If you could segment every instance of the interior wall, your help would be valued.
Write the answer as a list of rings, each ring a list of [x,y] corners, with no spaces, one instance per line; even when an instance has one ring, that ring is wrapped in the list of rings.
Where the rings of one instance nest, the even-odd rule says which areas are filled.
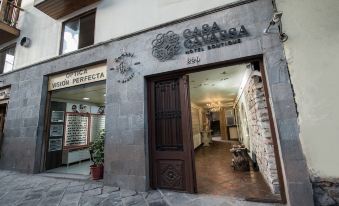
[[[194,149],[201,145],[202,141],[201,138],[201,132],[203,129],[203,108],[200,107],[193,103],[191,103],[191,107],[192,125],[192,129],[193,137]]]
[[[272,192],[276,194],[280,193],[279,182],[273,144],[268,112],[267,105],[264,92],[263,83],[261,80],[261,76],[259,72],[253,72],[249,80],[245,86],[237,103],[236,107],[239,112],[240,122],[240,126],[239,126],[243,144],[249,149],[249,153],[253,160],[257,161],[259,169],[270,188]]]
[[[310,172],[313,177],[339,178],[339,152],[337,148],[339,144],[339,129],[338,125],[339,119],[339,110],[337,108],[339,104],[338,88],[338,64],[339,54],[338,50],[339,34],[339,1],[335,0],[320,1],[314,0],[301,0],[295,1],[281,0],[277,0],[277,8],[283,12],[282,22],[284,32],[289,36],[288,40],[284,43],[285,53],[295,94],[295,98],[299,115],[298,119],[300,128],[300,138]]]
[[[226,108],[222,107],[220,111],[219,112],[220,128],[220,135],[222,140],[227,140],[228,138],[227,130],[226,119]]]
[[[67,103],[66,112],[72,112],[72,106],[73,104],[77,105],[77,108],[79,108],[80,104],[84,105],[89,106],[89,110],[88,108],[87,112],[95,114],[99,112],[97,112],[98,110],[100,105],[93,103],[89,102],[79,101],[63,99],[52,98],[52,101],[60,102],[64,102]]]

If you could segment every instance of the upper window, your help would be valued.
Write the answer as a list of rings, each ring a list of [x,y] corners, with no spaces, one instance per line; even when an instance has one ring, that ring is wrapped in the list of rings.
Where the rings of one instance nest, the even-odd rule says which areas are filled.
[[[62,40],[61,49],[61,53],[63,54],[91,45],[94,43],[94,39],[95,19],[95,11],[91,11],[89,12],[81,15],[65,22],[64,21],[63,28]]]
[[[14,62],[15,45],[8,47],[0,51],[0,74],[9,72],[13,70]]]

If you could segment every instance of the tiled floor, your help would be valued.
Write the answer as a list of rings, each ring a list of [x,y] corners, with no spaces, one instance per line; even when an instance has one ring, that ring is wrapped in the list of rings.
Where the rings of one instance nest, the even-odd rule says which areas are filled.
[[[153,190],[146,192],[138,192],[129,190],[121,189],[117,187],[103,186],[103,182],[85,181],[75,181],[75,180],[46,177],[39,175],[32,175],[22,174],[15,172],[0,170],[0,206],[283,206],[280,204],[268,204],[249,202],[241,199],[229,197],[223,197],[211,195],[191,194],[162,190]]]
[[[230,196],[253,200],[264,201],[276,201],[280,199],[280,195],[273,195],[264,180],[260,172],[251,171],[247,172],[238,171],[234,171],[231,166],[232,154],[228,151],[232,148],[232,143],[228,142],[213,141],[210,147],[199,147],[195,152],[195,162],[197,179],[198,193]]]
[[[92,163],[92,162],[88,160],[89,161],[85,161],[77,163],[71,164],[68,166],[64,166],[49,170],[47,172],[67,174],[72,174],[85,175],[89,175],[90,173],[90,166]]]

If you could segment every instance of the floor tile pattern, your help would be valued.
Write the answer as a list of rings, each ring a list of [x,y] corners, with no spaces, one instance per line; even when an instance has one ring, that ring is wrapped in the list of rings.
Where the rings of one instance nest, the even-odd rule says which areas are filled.
[[[104,186],[102,182],[84,181],[78,181],[66,179],[59,179],[37,175],[30,175],[7,171],[0,171],[0,206],[274,206],[281,206],[278,204],[268,204],[249,202],[237,198],[208,195],[197,195],[161,190],[152,190],[148,192],[139,192],[121,189],[117,187]]]
[[[276,202],[280,199],[280,195],[273,195],[260,172],[253,171],[253,170],[246,172],[238,171],[234,171],[231,166],[232,156],[230,152],[233,142],[228,142],[215,141],[208,147],[200,146],[195,152],[195,162],[197,179],[198,193],[237,197],[247,199],[267,201],[271,200]]]

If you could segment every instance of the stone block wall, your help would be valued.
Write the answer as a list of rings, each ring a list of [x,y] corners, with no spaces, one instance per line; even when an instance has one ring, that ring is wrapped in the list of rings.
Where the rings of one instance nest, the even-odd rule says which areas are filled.
[[[312,182],[314,194],[314,201],[316,206],[335,206],[339,205],[339,179],[323,178],[313,178]]]
[[[247,110],[250,141],[251,147],[251,151],[256,155],[256,159],[260,170],[264,178],[268,184],[271,189],[272,193],[279,194],[279,183],[276,164],[273,145],[268,112],[263,85],[259,72],[258,74],[253,75],[247,85],[244,93],[248,111]]]

